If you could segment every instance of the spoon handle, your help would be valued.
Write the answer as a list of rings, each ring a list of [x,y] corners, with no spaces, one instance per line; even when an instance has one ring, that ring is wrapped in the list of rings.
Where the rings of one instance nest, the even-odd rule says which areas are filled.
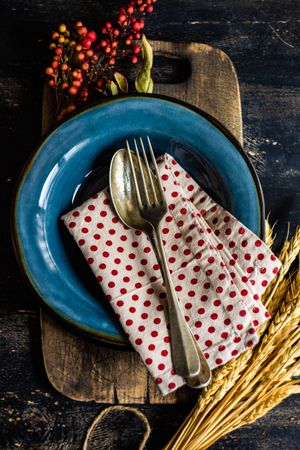
[[[175,370],[177,374],[185,378],[188,378],[198,374],[200,370],[200,362],[198,354],[197,345],[193,336],[185,320],[171,277],[167,262],[159,227],[159,224],[155,229],[155,234],[154,245],[158,246],[158,252],[160,256],[160,263],[166,289],[167,293],[168,307],[171,341],[172,359]]]

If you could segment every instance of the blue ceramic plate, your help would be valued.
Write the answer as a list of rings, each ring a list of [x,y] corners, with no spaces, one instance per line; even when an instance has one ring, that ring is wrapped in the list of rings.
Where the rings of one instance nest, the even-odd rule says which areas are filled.
[[[23,173],[15,199],[14,220],[14,236],[19,258],[28,278],[39,295],[48,306],[61,317],[78,328],[110,342],[121,343],[126,342],[100,289],[77,247],[59,219],[61,215],[106,185],[110,160],[115,150],[123,147],[125,138],[149,134],[157,153],[168,152],[220,203],[256,234],[263,237],[264,210],[261,188],[254,170],[237,141],[216,121],[202,112],[186,104],[163,97],[153,96],[129,96],[114,99],[90,108],[66,121],[56,128],[46,137],[29,162]]]

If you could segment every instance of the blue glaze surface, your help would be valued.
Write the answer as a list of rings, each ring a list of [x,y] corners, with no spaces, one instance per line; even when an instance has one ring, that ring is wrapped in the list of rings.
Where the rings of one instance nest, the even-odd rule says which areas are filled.
[[[26,273],[40,297],[59,315],[76,326],[108,340],[122,342],[124,338],[97,283],[72,239],[61,223],[60,216],[80,200],[77,193],[88,191],[90,175],[100,168],[103,173],[108,172],[110,159],[115,150],[124,146],[124,140],[131,136],[150,135],[157,153],[170,153],[213,197],[256,234],[260,235],[264,216],[262,194],[257,178],[245,155],[221,130],[195,110],[167,99],[150,96],[115,99],[91,108],[61,124],[45,139],[26,168],[16,196],[14,221],[15,235],[19,256]],[[94,191],[101,188],[101,183],[93,187]]]

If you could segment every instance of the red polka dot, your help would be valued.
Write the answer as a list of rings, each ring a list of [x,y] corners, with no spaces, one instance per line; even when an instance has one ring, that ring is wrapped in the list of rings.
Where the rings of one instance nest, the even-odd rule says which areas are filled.
[[[245,229],[244,227],[240,227],[239,230],[239,234],[244,234],[246,230]]]
[[[78,242],[79,246],[81,246],[85,244],[85,240],[84,239],[80,239]]]
[[[231,324],[231,320],[228,318],[224,320],[224,325],[226,325],[227,326]]]
[[[148,344],[148,348],[150,351],[154,351],[155,349],[155,345],[154,344],[150,344],[149,346]]]
[[[231,305],[227,305],[226,308],[227,311],[230,312],[233,310],[233,305],[229,304]]]
[[[136,312],[136,308],[134,307],[130,307],[129,310],[130,313],[135,313]]]
[[[210,340],[206,340],[205,343],[206,347],[210,347],[212,345],[212,341]]]
[[[71,214],[75,217],[77,217],[81,214],[80,213],[79,211],[75,211]]]
[[[195,291],[192,291],[192,290],[188,292],[188,296],[190,297],[194,297],[195,295]]]
[[[239,313],[240,316],[242,317],[246,316],[247,313],[246,310],[240,310]]]
[[[105,251],[102,253],[103,257],[108,258],[110,254],[108,253],[110,252]]]
[[[141,345],[143,342],[141,338],[137,338],[135,341],[136,346],[137,345]]]
[[[127,293],[127,289],[123,288],[121,288],[120,291],[121,294],[124,295]]]
[[[145,362],[147,365],[151,365],[153,361],[152,360],[151,358],[146,358]]]
[[[210,284],[211,283],[207,282],[203,284],[204,289],[209,289],[210,288]]]
[[[165,181],[169,179],[168,175],[167,174],[163,174],[161,177],[163,181],[164,180]]]
[[[160,370],[164,370],[165,368],[165,364],[161,363],[158,365],[158,369]]]
[[[106,217],[107,216],[107,212],[105,211],[101,211],[100,214],[101,217]]]
[[[138,329],[141,333],[142,332],[145,330],[145,326],[141,325],[138,327]]]
[[[166,350],[162,350],[161,353],[162,356],[165,357],[168,355],[168,351]]]
[[[212,334],[213,333],[214,333],[216,329],[214,328],[216,327],[211,326],[208,328],[208,332]]]
[[[241,295],[243,296],[247,296],[248,294],[248,290],[244,289],[241,290]]]
[[[117,276],[118,275],[118,271],[114,269],[114,270],[111,271],[111,273],[113,276]]]
[[[86,216],[85,218],[84,216],[84,220],[89,223],[90,221],[91,223],[92,218],[90,216]]]
[[[115,283],[112,281],[111,280],[108,284],[108,287],[112,288],[115,287]]]
[[[84,227],[80,230],[83,231],[81,232],[85,234],[89,232],[88,228]]]
[[[216,358],[215,362],[217,362],[215,363],[219,365],[222,364],[223,360],[220,358]]]
[[[261,284],[264,288],[265,287],[268,285],[268,281],[267,280],[263,280]]]
[[[194,188],[194,186],[190,184],[190,185],[187,186],[187,190],[190,191],[192,191]]]
[[[178,197],[178,193],[179,192],[175,191],[171,193],[171,196],[174,198]]]
[[[127,319],[129,320],[125,320],[127,321],[125,322],[127,326],[131,326],[133,323],[134,322],[130,319]]]
[[[69,228],[74,228],[76,225],[76,223],[74,222],[70,222],[69,224]]]
[[[216,289],[217,294],[218,293],[222,293],[223,292],[223,288],[220,286],[219,285]]]
[[[87,259],[88,264],[93,264],[94,263],[94,259],[90,257]]]
[[[118,307],[122,307],[124,305],[124,301],[120,300],[118,300],[116,304],[117,304]]]
[[[170,382],[168,385],[169,389],[173,389],[176,388],[176,384],[174,382]]]
[[[104,243],[108,246],[112,246],[112,241],[110,240],[108,240]]]
[[[152,337],[157,337],[158,336],[158,332],[156,331],[152,331],[151,334]]]
[[[97,225],[96,225],[98,229],[102,229],[104,227],[103,223],[97,223]]]
[[[233,351],[232,349],[231,355],[234,356],[238,355],[238,352],[235,348]]]
[[[213,320],[217,320],[218,318],[218,314],[217,313],[213,313],[212,315],[211,313],[211,319]]]
[[[222,339],[227,339],[228,335],[228,333],[226,332],[222,332],[221,335]]]

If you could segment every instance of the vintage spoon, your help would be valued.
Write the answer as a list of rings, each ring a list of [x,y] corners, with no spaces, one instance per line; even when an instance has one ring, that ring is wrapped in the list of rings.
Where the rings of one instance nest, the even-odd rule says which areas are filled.
[[[144,231],[152,240],[156,238],[152,228],[148,222],[141,217],[137,203],[134,185],[132,181],[132,175],[128,158],[128,153],[124,148],[115,153],[112,159],[110,167],[110,190],[112,201],[120,219],[128,226],[134,228]],[[196,344],[197,351],[200,361],[200,373],[186,378],[186,382],[192,387],[197,388],[203,387],[209,384],[211,377],[210,369],[200,349]],[[155,252],[160,263],[161,257],[158,250]],[[138,164],[136,156],[132,155],[135,164]],[[155,189],[159,194],[159,186],[155,185]],[[146,168],[143,163],[143,170],[147,176]],[[153,248],[157,249],[156,244]]]

